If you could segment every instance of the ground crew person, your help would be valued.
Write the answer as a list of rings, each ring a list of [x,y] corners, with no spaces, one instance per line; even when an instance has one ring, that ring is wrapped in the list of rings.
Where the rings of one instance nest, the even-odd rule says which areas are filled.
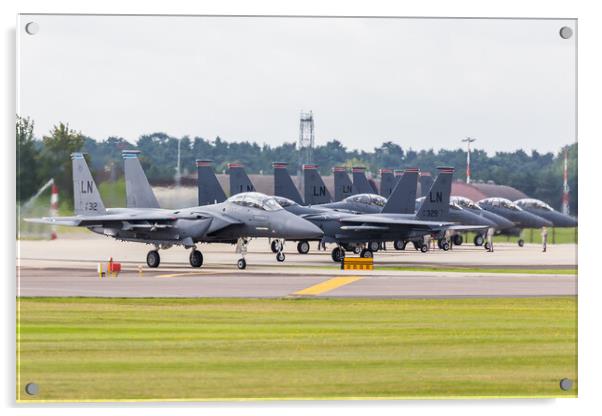
[[[488,227],[487,234],[488,250],[489,252],[493,252],[494,251],[493,244],[493,238],[495,231],[496,230],[492,227],[490,227],[489,229]]]
[[[546,252],[547,248],[547,234],[548,236],[547,227],[545,226],[543,226],[541,231],[542,245],[542,251],[545,252]]]

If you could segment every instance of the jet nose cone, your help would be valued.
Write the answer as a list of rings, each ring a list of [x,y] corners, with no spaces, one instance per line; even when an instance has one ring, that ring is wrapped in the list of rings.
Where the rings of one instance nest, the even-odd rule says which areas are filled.
[[[283,237],[287,239],[299,240],[306,239],[320,239],[323,235],[323,231],[313,223],[309,221],[291,214],[286,220],[282,229]]]

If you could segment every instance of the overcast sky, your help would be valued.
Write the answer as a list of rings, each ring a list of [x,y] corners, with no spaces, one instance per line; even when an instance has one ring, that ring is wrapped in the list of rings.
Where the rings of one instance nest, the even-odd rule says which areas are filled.
[[[98,140],[117,135],[135,142],[140,135],[159,131],[175,136],[220,137],[229,141],[249,140],[273,145],[298,139],[300,110],[313,110],[317,145],[336,138],[349,148],[370,150],[387,139],[407,148],[457,148],[465,135],[478,138],[476,146],[489,152],[521,149],[557,152],[562,146],[575,141],[575,69],[576,35],[566,41],[559,36],[561,26],[576,28],[573,20],[356,19],[86,16],[20,16],[18,41],[19,115],[33,117],[39,138],[60,120]],[[23,27],[32,20],[39,24],[38,34],[26,35]]]

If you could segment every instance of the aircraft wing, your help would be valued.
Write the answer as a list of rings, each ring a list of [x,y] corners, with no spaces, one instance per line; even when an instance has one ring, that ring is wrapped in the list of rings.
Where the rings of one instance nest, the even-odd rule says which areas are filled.
[[[452,225],[446,228],[453,231],[472,231],[485,230],[489,228],[489,226],[483,225]]]
[[[166,210],[166,212],[135,212],[131,213],[123,212],[91,216],[50,217],[36,218],[28,218],[24,220],[28,222],[55,225],[71,226],[92,227],[96,226],[103,227],[117,223],[121,223],[121,228],[125,230],[147,228],[145,229],[171,228],[177,220],[191,220],[212,219],[209,232],[213,232],[230,225],[237,224],[241,222],[219,213],[212,212],[196,211],[186,215],[176,214],[170,211]]]
[[[400,226],[407,226],[413,228],[422,228],[427,229],[448,227],[453,225],[453,223],[446,222],[424,221],[411,218],[401,218],[389,216],[377,215],[357,215],[353,216],[348,216],[342,219],[341,222],[348,229],[357,229],[358,226],[379,226],[386,227],[382,229]]]
[[[132,223],[158,221],[168,222],[187,217],[178,216],[171,213],[129,213],[119,212],[121,213],[106,214],[91,216],[77,216],[55,217],[31,218],[26,218],[25,221],[29,222],[56,225],[77,226],[82,226],[86,227],[93,226],[101,226],[108,223],[123,222],[127,222]],[[195,215],[189,219],[197,218]]]

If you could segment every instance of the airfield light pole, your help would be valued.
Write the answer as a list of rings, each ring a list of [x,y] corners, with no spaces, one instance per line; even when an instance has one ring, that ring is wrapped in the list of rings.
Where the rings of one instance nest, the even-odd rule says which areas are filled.
[[[470,184],[471,171],[470,168],[470,144],[476,140],[475,138],[467,137],[464,139],[462,139],[462,142],[466,142],[467,144],[467,157],[466,178],[466,184]]]

